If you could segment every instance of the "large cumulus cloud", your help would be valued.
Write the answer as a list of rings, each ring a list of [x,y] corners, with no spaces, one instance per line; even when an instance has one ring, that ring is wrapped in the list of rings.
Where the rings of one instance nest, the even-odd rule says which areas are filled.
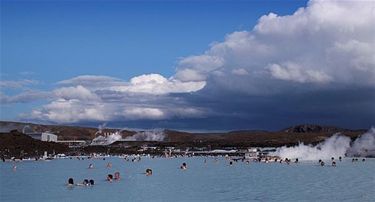
[[[39,108],[33,110],[30,114],[24,115],[23,118],[28,119],[60,123],[73,123],[89,121],[97,121],[101,122],[122,120],[158,120],[167,119],[175,117],[197,117],[202,116],[203,112],[201,109],[192,106],[180,99],[178,95],[193,92],[200,90],[206,85],[205,81],[191,81],[185,82],[171,78],[169,79],[157,74],[147,74],[135,77],[128,82],[117,78],[105,76],[91,75],[83,75],[58,82],[60,86],[49,93],[51,102]]]
[[[228,76],[228,73],[246,75],[250,85],[254,85],[252,80],[261,78],[259,84],[281,80],[286,84],[290,82],[331,85],[332,84],[354,84],[370,86],[375,86],[375,27],[375,1],[325,1],[318,0],[309,2],[307,7],[298,9],[293,15],[281,16],[271,13],[260,18],[257,25],[251,31],[240,31],[228,34],[223,42],[214,43],[204,54],[187,57],[181,60],[177,68],[176,78],[186,81],[206,80],[214,76]]]

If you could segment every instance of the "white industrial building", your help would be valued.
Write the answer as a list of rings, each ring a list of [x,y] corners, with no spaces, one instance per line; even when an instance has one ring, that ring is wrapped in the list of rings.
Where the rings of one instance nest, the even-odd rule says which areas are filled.
[[[57,142],[57,135],[51,133],[45,132],[41,132],[43,133],[28,133],[26,134],[33,138],[38,140],[50,142]]]

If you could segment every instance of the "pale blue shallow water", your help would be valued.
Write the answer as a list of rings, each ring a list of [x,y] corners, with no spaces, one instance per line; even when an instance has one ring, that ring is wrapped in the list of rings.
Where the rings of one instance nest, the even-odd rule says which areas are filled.
[[[34,201],[38,202],[49,201],[87,201],[91,202],[102,201],[375,201],[375,159],[368,159],[364,162],[353,163],[348,159],[338,163],[337,167],[321,167],[309,162],[288,165],[275,163],[266,164],[262,163],[253,163],[247,164],[239,162],[231,166],[223,158],[216,163],[209,157],[205,165],[203,157],[166,159],[162,158],[144,158],[139,162],[127,162],[123,159],[113,157],[105,160],[97,159],[79,161],[66,159],[33,162],[35,161],[17,163],[17,172],[12,172],[12,162],[0,163],[1,174],[0,179],[0,201]],[[73,177],[76,183],[80,182],[85,178],[94,179],[97,184],[92,187],[80,187],[68,188],[64,185],[69,177]],[[117,171],[121,173],[122,181],[109,183],[105,181],[106,175]],[[142,174],[149,167],[153,169],[154,174],[149,177]],[[184,171],[178,169],[182,162],[186,162],[189,168]],[[95,165],[95,169],[86,169],[91,162]],[[106,168],[108,161],[113,164],[112,168]]]

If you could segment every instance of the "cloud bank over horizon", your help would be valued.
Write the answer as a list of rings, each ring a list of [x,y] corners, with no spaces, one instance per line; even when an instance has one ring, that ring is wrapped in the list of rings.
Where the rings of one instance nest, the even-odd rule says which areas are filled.
[[[7,95],[0,92],[0,102],[6,104],[19,103],[45,99],[49,102],[21,116],[21,120],[29,120],[56,123],[113,122],[144,122],[156,127],[202,127],[202,121],[207,123],[212,128],[275,128],[304,122],[343,125],[354,127],[368,127],[375,122],[375,1],[333,1],[311,0],[306,7],[300,8],[291,15],[282,16],[272,13],[262,16],[251,30],[237,31],[226,35],[224,41],[212,43],[202,55],[193,55],[182,58],[177,62],[175,74],[168,78],[158,73],[145,74],[133,77],[129,81],[104,75],[82,75],[57,82],[55,89],[48,91],[40,91],[27,89],[17,95]],[[36,82],[32,80],[18,81],[4,81],[0,83],[2,88],[19,88],[26,85],[32,85]]]

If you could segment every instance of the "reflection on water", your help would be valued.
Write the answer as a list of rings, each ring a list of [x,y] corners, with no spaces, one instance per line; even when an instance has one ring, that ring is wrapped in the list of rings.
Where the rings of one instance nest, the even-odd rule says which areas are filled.
[[[374,201],[375,197],[374,189],[375,185],[375,159],[368,159],[364,162],[358,162],[352,163],[350,158],[337,163],[337,167],[327,166],[321,167],[315,162],[304,162],[290,165],[275,163],[251,163],[235,162],[233,166],[229,166],[229,161],[220,158],[218,162],[208,157],[207,164],[202,156],[192,158],[176,158],[172,159],[156,158],[144,158],[136,163],[119,158],[93,159],[89,160],[65,159],[34,162],[35,161],[17,163],[17,171],[12,170],[13,164],[9,162],[0,164],[0,201],[88,201],[92,202],[99,201],[344,201]],[[90,187],[82,186],[75,186],[67,189],[66,182],[71,176],[77,184],[86,179],[95,179],[95,185]],[[107,175],[120,172],[121,176],[120,180],[110,182],[106,181]],[[152,176],[144,175],[146,168],[151,168],[153,172]],[[180,166],[183,162],[187,163],[189,169],[181,170]],[[90,164],[94,165],[92,169],[87,169]],[[112,163],[112,167],[107,167],[108,163]]]

